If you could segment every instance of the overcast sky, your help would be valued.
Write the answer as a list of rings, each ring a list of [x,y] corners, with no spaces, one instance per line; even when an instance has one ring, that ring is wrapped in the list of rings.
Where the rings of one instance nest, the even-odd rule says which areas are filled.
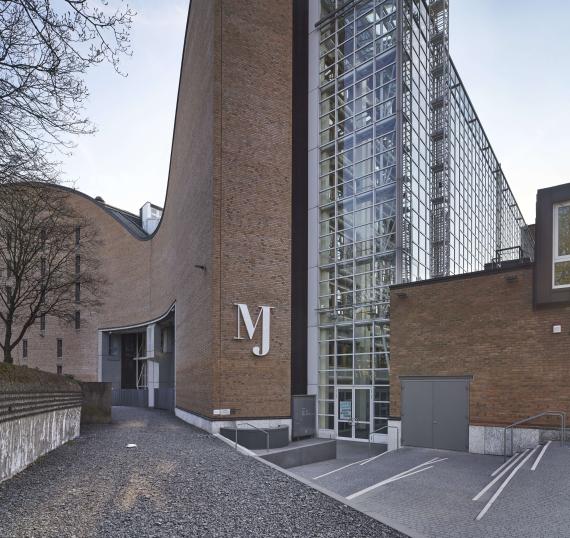
[[[570,7],[568,0],[547,0],[540,3],[528,0],[450,0],[451,52],[458,69],[527,222],[535,222],[535,192],[539,188],[570,181],[570,60],[570,40],[568,26]],[[65,162],[67,178],[76,181],[76,187],[94,196],[101,195],[109,203],[136,212],[147,199],[162,206],[165,195],[179,73],[188,4],[188,0],[129,0],[138,13],[134,22],[132,36],[133,57],[124,62],[123,67],[130,75],[126,78],[117,77],[110,68],[95,68],[88,78],[91,95],[88,112],[100,131],[95,136],[81,138],[73,157]]]

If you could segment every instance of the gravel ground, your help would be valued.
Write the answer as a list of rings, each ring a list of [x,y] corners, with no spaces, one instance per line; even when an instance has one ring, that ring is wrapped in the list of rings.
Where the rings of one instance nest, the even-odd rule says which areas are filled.
[[[0,538],[38,537],[145,536],[167,537],[188,536],[244,536],[401,537],[399,533],[256,460],[238,453],[225,443],[161,411],[125,407],[113,409],[114,424],[84,427],[81,437],[50,453],[12,479],[0,484]],[[127,443],[136,443],[136,448],[126,448]]]

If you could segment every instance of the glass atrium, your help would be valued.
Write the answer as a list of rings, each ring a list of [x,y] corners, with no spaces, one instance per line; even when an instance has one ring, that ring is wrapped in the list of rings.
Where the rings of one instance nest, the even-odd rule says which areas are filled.
[[[367,440],[371,432],[386,434],[389,414],[390,306],[389,285],[481,270],[488,263],[531,255],[532,239],[448,52],[447,0],[321,0],[319,58],[319,275],[319,430],[336,431],[339,437]]]

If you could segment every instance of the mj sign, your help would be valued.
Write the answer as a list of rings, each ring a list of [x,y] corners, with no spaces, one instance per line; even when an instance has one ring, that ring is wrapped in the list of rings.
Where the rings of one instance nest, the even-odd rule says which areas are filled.
[[[266,306],[260,306],[257,318],[254,325],[247,304],[233,303],[237,308],[237,336],[233,339],[242,340],[246,338],[241,335],[241,331],[242,319],[245,326],[249,340],[252,340],[260,320],[262,325],[261,347],[256,344],[252,349],[252,353],[259,357],[267,355],[270,347],[270,315],[272,307]]]

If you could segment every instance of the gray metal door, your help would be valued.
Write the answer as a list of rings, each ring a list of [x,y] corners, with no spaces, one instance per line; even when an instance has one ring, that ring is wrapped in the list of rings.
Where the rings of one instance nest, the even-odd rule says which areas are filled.
[[[433,429],[432,424],[433,418],[432,407],[433,393],[432,382],[423,380],[407,380],[402,382],[401,398],[402,438],[402,443],[411,446],[433,448]]]
[[[413,446],[463,451],[468,450],[468,422],[469,380],[459,378],[424,378],[402,380],[401,404],[402,408],[402,444]]]

